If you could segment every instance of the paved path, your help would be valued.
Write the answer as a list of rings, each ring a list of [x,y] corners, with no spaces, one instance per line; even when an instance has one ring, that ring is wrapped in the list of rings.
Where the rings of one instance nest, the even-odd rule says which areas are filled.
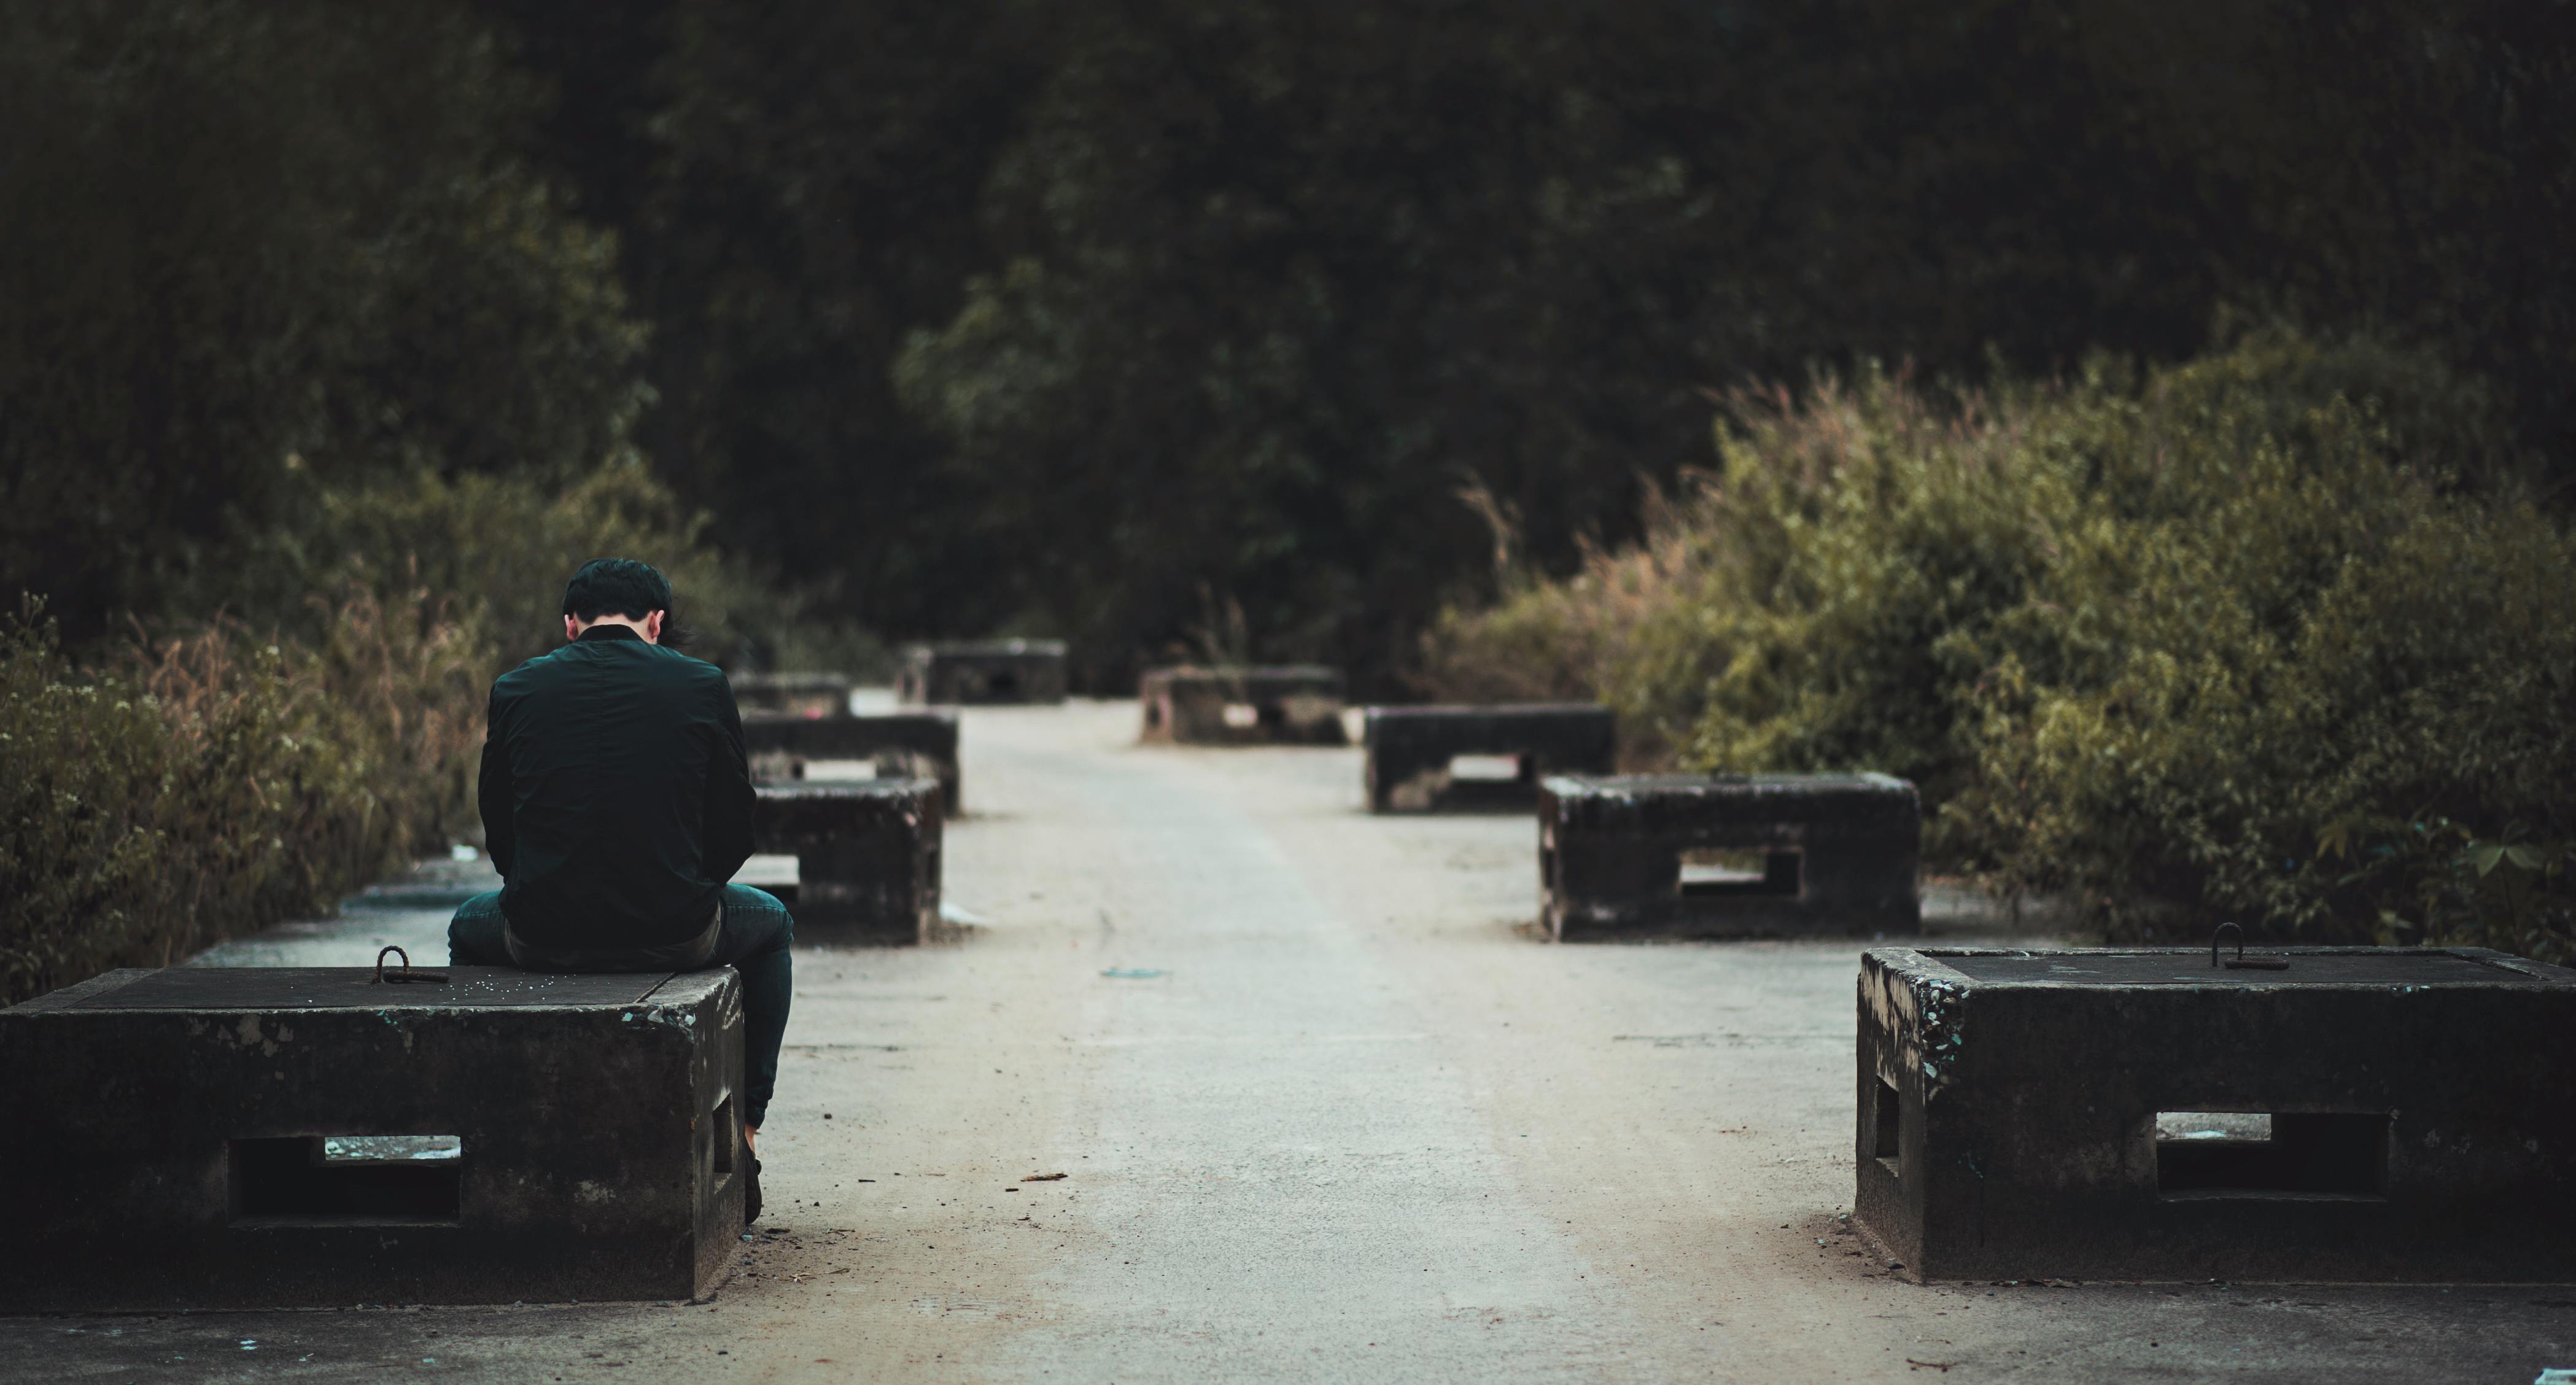
[[[969,712],[965,769],[977,813],[949,833],[948,896],[980,920],[959,943],[915,950],[803,950],[780,1098],[763,1137],[772,1214],[713,1304],[0,1320],[0,1379],[633,1381],[1434,1381],[2251,1379],[2528,1382],[2543,1364],[2576,1365],[2576,1290],[1932,1286],[1902,1283],[1849,1234],[1854,945],[1546,946],[1531,939],[1534,833],[1525,818],[1372,819],[1360,812],[1357,752],[1138,749],[1131,703],[1062,708]],[[283,931],[212,960],[362,963],[378,941],[436,940],[441,914],[386,912]]]

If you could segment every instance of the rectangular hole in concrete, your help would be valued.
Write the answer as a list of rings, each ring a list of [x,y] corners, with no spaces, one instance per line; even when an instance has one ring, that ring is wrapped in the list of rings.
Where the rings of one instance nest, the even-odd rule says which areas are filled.
[[[2382,1113],[2248,1112],[2171,1111],[2156,1114],[2156,1149],[2159,1192],[2172,1197],[2380,1197],[2386,1193],[2386,1149],[2391,1118]]]
[[[1522,762],[1518,755],[1461,754],[1449,761],[1448,772],[1454,781],[1470,783],[1491,782],[1515,782],[1521,778]]]
[[[232,1222],[236,1224],[455,1224],[460,1216],[462,1143],[457,1136],[299,1136],[229,1141],[227,1150]]]
[[[1251,703],[1228,703],[1222,709],[1222,719],[1225,726],[1235,729],[1250,729],[1262,724],[1261,710]]]
[[[1678,892],[1685,897],[1723,897],[1727,896],[1796,897],[1801,891],[1802,854],[1796,849],[1774,850],[1710,847],[1692,847],[1681,850]]]
[[[1878,1078],[1874,1102],[1873,1154],[1892,1176],[1899,1172],[1900,1152],[1900,1099],[1896,1087],[1883,1076]]]

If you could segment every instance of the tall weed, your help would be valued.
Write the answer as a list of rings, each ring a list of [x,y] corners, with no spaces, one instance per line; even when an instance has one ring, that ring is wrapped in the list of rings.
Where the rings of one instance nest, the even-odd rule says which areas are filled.
[[[73,666],[32,600],[0,630],[0,1004],[122,965],[165,965],[224,937],[327,909],[334,898],[443,842],[466,823],[488,652],[473,631],[423,592],[393,603],[362,589],[326,606],[315,645],[263,636],[235,619],[138,641],[91,669]]]

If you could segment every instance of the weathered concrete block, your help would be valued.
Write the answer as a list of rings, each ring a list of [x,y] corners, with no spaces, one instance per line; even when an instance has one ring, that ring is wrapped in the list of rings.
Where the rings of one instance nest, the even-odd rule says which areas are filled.
[[[927,708],[906,712],[855,714],[817,720],[785,714],[745,714],[742,728],[756,779],[805,780],[812,763],[827,761],[864,761],[872,763],[877,778],[934,778],[940,783],[943,811],[950,816],[962,811],[962,784],[958,746],[958,713],[952,708]]]
[[[1632,937],[1859,936],[1915,933],[1920,925],[1916,875],[1919,847],[1919,802],[1912,784],[1884,775],[1548,777],[1539,784],[1539,822],[1542,922],[1561,941]]]
[[[1006,640],[938,643],[911,646],[896,686],[901,701],[912,704],[1050,704],[1063,702],[1067,696],[1066,645],[1062,640]]]
[[[849,715],[853,683],[846,677],[836,673],[802,672],[794,673],[734,673],[727,675],[739,707],[746,713],[758,711],[809,717],[839,717]]]
[[[1370,707],[1365,712],[1363,740],[1366,749],[1365,780],[1370,809],[1378,813],[1487,807],[1525,808],[1535,801],[1538,781],[1549,774],[1608,775],[1616,768],[1616,720],[1610,708],[1586,704],[1524,704],[1481,706]],[[1511,760],[1509,777],[1477,778],[1459,773],[1458,757],[1486,757]]]
[[[544,975],[492,968],[450,968],[447,984],[373,984],[370,969],[176,968],[116,971],[0,1012],[0,1072],[6,1072],[9,1112],[0,1122],[0,1185],[13,1191],[6,1254],[0,1256],[0,1312],[693,1298],[718,1283],[743,1224],[737,1105],[743,1061],[738,979],[730,968],[685,974]]]
[[[757,788],[756,851],[797,856],[799,877],[791,909],[803,936],[845,936],[857,941],[916,945],[932,935],[938,927],[941,880],[942,818],[939,783],[926,777],[838,783],[771,784]]]
[[[1173,667],[1147,671],[1140,681],[1143,741],[1229,745],[1272,744],[1344,745],[1348,740],[1340,720],[1344,683],[1341,671],[1320,665],[1232,668]]]
[[[2294,948],[2283,970],[2224,970],[2206,950],[1881,949],[1865,954],[1859,981],[1857,1215],[1909,1270],[1933,1278],[2070,1278],[2355,1281],[2576,1279],[2576,972],[2481,949]]]

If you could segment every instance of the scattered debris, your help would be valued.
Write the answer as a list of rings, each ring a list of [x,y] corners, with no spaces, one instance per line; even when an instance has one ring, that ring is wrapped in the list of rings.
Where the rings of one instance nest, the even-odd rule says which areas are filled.
[[[1047,1182],[1064,1180],[1068,1175],[1062,1172],[1027,1175],[1020,1181],[1024,1183],[1031,1182]]]
[[[1167,974],[1163,969],[1112,967],[1105,970],[1100,974],[1104,977],[1116,979],[1150,979],[1162,977]]]

